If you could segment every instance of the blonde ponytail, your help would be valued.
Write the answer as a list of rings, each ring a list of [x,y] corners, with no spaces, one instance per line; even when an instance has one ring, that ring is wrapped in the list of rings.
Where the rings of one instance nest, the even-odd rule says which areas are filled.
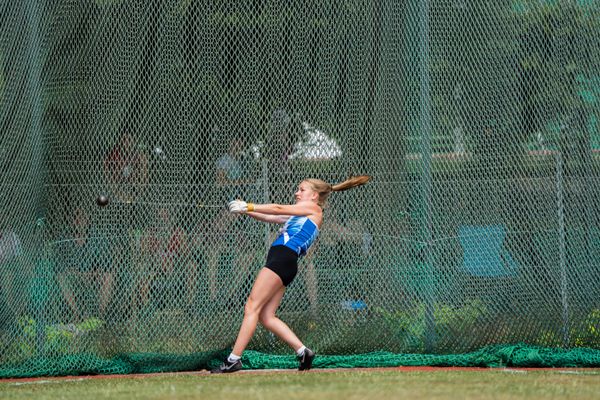
[[[344,191],[365,184],[372,178],[367,175],[360,175],[358,176],[354,176],[338,184],[332,185],[322,180],[318,179],[306,179],[305,182],[307,182],[312,186],[313,190],[319,194],[318,204],[322,207],[324,206],[329,195],[333,191]]]
[[[366,184],[371,178],[370,176],[366,175],[360,175],[358,176],[354,176],[342,182],[332,186],[332,191],[343,191],[362,185]]]

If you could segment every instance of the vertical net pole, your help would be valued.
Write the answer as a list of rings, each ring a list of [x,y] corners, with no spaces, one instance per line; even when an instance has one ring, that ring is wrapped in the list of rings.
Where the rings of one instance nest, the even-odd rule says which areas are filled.
[[[567,348],[569,341],[569,313],[567,287],[566,259],[565,246],[565,224],[564,201],[563,174],[563,165],[562,152],[558,151],[555,156],[556,160],[556,181],[557,201],[559,243],[559,261],[562,311],[563,327],[563,345]]]
[[[421,137],[422,171],[422,210],[421,214],[422,238],[426,244],[424,256],[427,269],[426,276],[432,276],[433,272],[432,231],[431,202],[431,181],[432,177],[431,166],[431,136],[432,132],[431,111],[431,97],[429,67],[429,0],[421,0],[419,4],[419,36],[421,45],[420,56],[420,115]],[[434,344],[434,327],[435,323],[433,310],[434,304],[434,289],[430,287],[426,295],[425,310],[426,341],[425,345],[426,351],[432,352]]]
[[[43,166],[43,151],[42,118],[43,114],[41,69],[42,61],[42,52],[40,46],[41,39],[40,30],[40,17],[43,7],[43,2],[32,2],[27,5],[25,11],[28,25],[27,56],[29,60],[29,67],[27,73],[27,89],[31,110],[31,118],[29,126],[29,135],[36,148],[35,155],[32,160],[33,164],[32,169],[37,190],[38,197],[35,202],[35,212],[37,221],[34,230],[34,240],[35,246],[33,256],[37,265],[34,271],[34,277],[32,281],[27,283],[30,291],[33,291],[33,296],[30,292],[30,299],[33,303],[33,312],[40,327],[45,326],[44,312],[46,307],[45,301],[48,297],[44,294],[47,283],[41,279],[48,278],[47,271],[43,270],[49,266],[44,261],[43,251],[44,247],[43,238],[39,236],[43,231],[43,207],[44,191],[43,187],[46,175]],[[44,330],[39,328],[35,337],[38,354],[42,354],[44,347]]]

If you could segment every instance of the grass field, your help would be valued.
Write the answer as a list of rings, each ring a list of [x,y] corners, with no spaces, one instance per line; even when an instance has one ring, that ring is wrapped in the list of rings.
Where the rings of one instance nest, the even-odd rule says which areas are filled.
[[[111,378],[74,377],[63,379],[44,379],[20,381],[0,381],[0,398],[5,399],[102,399],[245,399],[283,400],[292,399],[326,399],[330,400],[355,399],[471,399],[591,399],[600,397],[600,369],[558,370],[519,370],[503,369],[464,371],[437,369],[432,371],[372,370],[318,370],[305,373],[282,371],[243,372],[230,375],[213,375],[202,373],[163,374],[144,376],[139,375]]]

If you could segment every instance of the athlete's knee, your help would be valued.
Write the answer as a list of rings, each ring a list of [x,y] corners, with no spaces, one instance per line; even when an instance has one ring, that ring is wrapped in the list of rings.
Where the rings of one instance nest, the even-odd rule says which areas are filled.
[[[244,310],[245,315],[259,315],[262,309],[262,304],[251,296],[247,300],[245,305]]]
[[[269,329],[277,319],[272,313],[261,313],[259,316],[259,321],[265,328]]]

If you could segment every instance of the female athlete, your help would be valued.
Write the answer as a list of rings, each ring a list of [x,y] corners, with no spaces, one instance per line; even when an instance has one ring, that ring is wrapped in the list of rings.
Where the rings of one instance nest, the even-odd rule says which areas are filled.
[[[295,205],[267,204],[254,204],[239,200],[229,202],[229,211],[233,213],[244,214],[263,222],[284,224],[268,253],[266,264],[259,272],[245,306],[244,317],[232,352],[219,368],[212,370],[213,373],[228,373],[242,370],[241,356],[252,337],[259,322],[295,350],[299,361],[299,370],[309,370],[315,357],[315,352],[306,347],[289,327],[275,315],[287,287],[293,281],[297,273],[298,258],[305,254],[318,235],[323,219],[323,208],[328,197],[331,192],[343,191],[366,183],[370,180],[370,176],[362,175],[353,177],[341,183],[333,185],[318,179],[307,179],[301,182],[295,194]]]

